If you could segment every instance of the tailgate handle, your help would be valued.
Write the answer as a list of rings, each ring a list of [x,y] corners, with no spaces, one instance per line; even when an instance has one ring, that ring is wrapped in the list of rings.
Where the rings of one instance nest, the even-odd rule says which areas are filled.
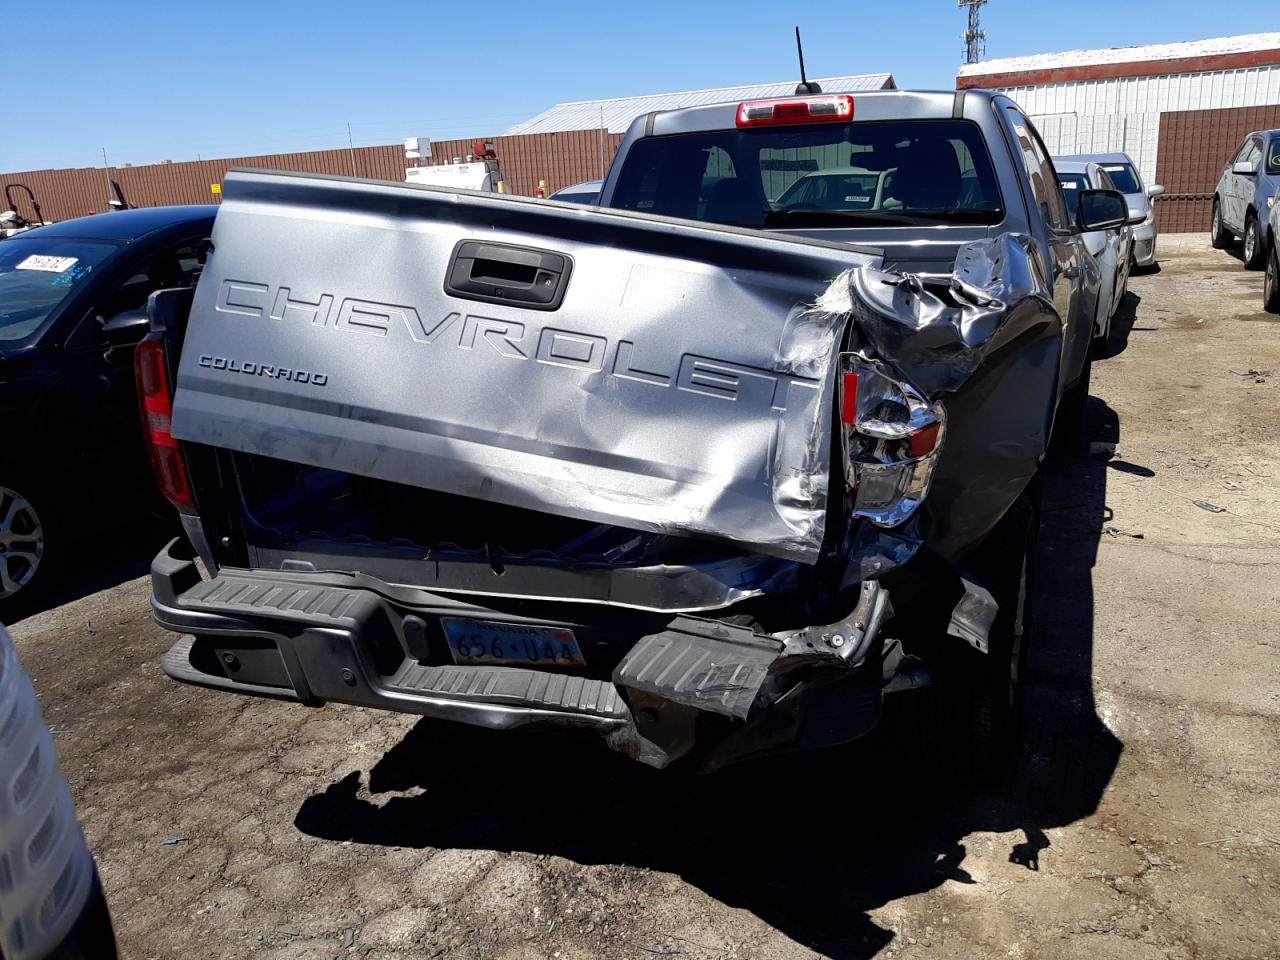
[[[527,247],[479,241],[461,241],[454,249],[445,280],[445,293],[459,298],[498,303],[512,303],[529,309],[556,310],[561,304],[572,267],[572,259],[567,255]]]

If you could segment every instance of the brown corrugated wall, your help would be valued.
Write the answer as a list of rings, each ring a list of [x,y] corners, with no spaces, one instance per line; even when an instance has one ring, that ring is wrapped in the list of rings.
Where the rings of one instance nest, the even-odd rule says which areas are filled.
[[[214,202],[211,185],[222,181],[228,169],[237,166],[344,175],[352,175],[353,156],[356,176],[402,182],[406,165],[401,144],[346,149],[110,168],[80,168],[0,173],[0,188],[17,181],[32,188],[47,220],[60,220],[105,211],[112,196],[108,176],[118,180],[129,202],[139,207]],[[532,196],[540,180],[547,180],[549,193],[582,180],[598,179],[611,160],[623,136],[595,129],[555,133],[491,138],[511,193]],[[467,156],[475,139],[434,141],[432,162]],[[33,215],[24,192],[13,191],[23,216]]]
[[[1169,112],[1161,114],[1156,180],[1166,188],[1166,194],[1157,200],[1156,208],[1159,230],[1166,233],[1208,231],[1210,223],[1212,195],[1225,165],[1250,131],[1280,128],[1280,105]]]

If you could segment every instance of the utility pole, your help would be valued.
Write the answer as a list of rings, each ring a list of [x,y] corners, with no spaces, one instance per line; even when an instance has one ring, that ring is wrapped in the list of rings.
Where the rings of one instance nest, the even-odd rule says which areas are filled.
[[[965,42],[965,63],[970,64],[979,62],[985,55],[985,48],[986,32],[981,28],[980,15],[980,9],[988,0],[958,0],[958,7],[967,9],[968,15],[967,27],[963,35]]]
[[[350,122],[347,122],[347,127],[349,146],[349,151],[351,166],[351,176],[353,177],[357,176],[356,167],[356,163]]]
[[[601,104],[600,111],[600,119],[598,139],[600,158],[600,175],[602,180],[606,177],[605,158],[605,127],[604,108]]]
[[[106,180],[106,186],[109,197],[112,189],[112,181],[109,163],[107,157],[105,146],[101,148],[104,164],[104,176]]]

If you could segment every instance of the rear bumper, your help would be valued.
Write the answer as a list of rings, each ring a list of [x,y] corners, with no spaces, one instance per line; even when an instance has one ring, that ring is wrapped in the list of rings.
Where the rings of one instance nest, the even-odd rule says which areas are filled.
[[[840,623],[815,627],[781,639],[709,619],[678,615],[657,616],[608,607],[585,611],[576,606],[518,603],[487,607],[419,590],[408,593],[370,578],[339,574],[227,569],[205,581],[179,541],[174,540],[152,562],[153,612],[159,624],[182,635],[163,659],[163,670],[175,680],[218,689],[315,705],[331,701],[412,713],[501,730],[532,726],[600,736],[611,748],[656,767],[696,751],[708,769],[750,756],[842,742],[866,734],[878,721],[885,682],[880,627],[889,612],[887,592],[876,583],[864,584],[854,610]],[[511,666],[454,664],[438,620],[444,616],[567,627],[580,637],[589,668],[577,674]]]

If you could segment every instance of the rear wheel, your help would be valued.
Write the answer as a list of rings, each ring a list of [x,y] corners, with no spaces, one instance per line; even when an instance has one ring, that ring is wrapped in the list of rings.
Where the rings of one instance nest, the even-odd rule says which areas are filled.
[[[1258,270],[1263,268],[1265,251],[1259,237],[1259,227],[1256,215],[1250,212],[1246,219],[1243,246],[1244,267],[1249,270]]]
[[[0,619],[32,597],[49,582],[49,517],[40,500],[33,497],[34,491],[30,483],[15,483],[11,485],[0,484]]]
[[[1264,279],[1264,309],[1273,313],[1280,313],[1280,244],[1273,238],[1269,246],[1269,251],[1266,262],[1266,271]]]
[[[1211,235],[1211,245],[1217,249],[1225,249],[1231,241],[1231,236],[1223,224],[1219,202],[1215,197],[1212,208]]]
[[[1014,504],[973,560],[970,571],[991,593],[999,609],[987,636],[987,650],[984,654],[954,636],[939,637],[934,645],[935,682],[931,686],[901,696],[913,698],[907,719],[911,750],[924,756],[934,772],[947,774],[972,783],[995,781],[1010,769],[1020,738],[1027,656],[1033,623],[1031,607],[1039,516],[1032,499],[1024,495]]]

